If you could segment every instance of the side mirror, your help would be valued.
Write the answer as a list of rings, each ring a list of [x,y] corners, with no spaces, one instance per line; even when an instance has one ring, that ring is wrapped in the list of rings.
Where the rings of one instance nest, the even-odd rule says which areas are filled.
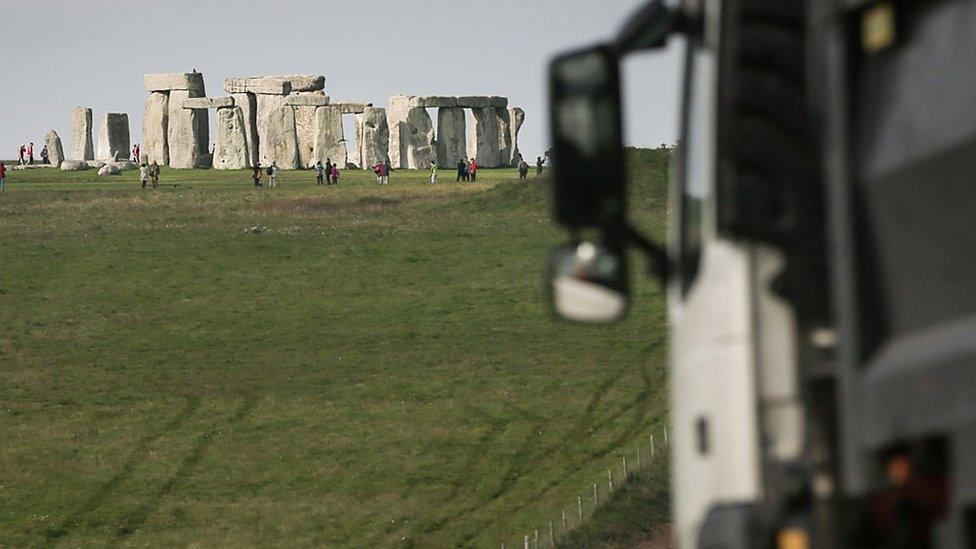
[[[611,229],[624,223],[625,217],[624,205],[625,179],[622,134],[620,83],[618,59],[611,47],[602,45],[563,55],[555,59],[550,65],[550,94],[554,214],[558,222],[572,229],[589,228]]]
[[[554,312],[563,319],[584,323],[609,323],[621,320],[626,313],[629,301],[626,256],[589,242],[584,242],[577,245],[568,245],[557,248],[551,253],[549,266],[550,300]]]

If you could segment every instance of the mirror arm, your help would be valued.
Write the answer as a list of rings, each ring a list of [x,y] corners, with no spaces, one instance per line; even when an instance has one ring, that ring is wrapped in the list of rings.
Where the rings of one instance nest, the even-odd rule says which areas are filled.
[[[667,282],[669,274],[669,264],[666,250],[653,242],[638,231],[628,223],[623,228],[623,234],[627,242],[643,252],[648,261],[650,274],[659,278],[663,284]]]

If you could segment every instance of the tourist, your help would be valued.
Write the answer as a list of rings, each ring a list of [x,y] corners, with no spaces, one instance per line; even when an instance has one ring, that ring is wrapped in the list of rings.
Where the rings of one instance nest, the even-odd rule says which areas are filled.
[[[253,172],[252,177],[255,189],[262,186],[261,181],[262,170],[259,162],[254,164],[253,168]]]
[[[146,164],[142,163],[139,171],[140,175],[141,187],[144,191],[147,187],[148,175],[148,168]]]
[[[471,158],[468,165],[469,181],[474,183],[476,180],[476,173],[478,168],[478,164],[474,158]]]
[[[536,162],[536,173],[537,177],[542,176],[544,172],[544,166],[545,160],[539,155]]]
[[[314,170],[316,175],[316,186],[320,186],[323,185],[325,169],[320,160],[318,160],[314,166]]]
[[[327,158],[327,161],[324,167],[325,184],[329,184],[331,180],[331,176],[332,168],[334,164],[331,162],[331,158]]]
[[[5,182],[6,168],[3,162],[0,160],[0,191],[5,191]]]
[[[464,159],[460,158],[457,164],[457,171],[456,182],[467,181],[467,165]]]
[[[373,170],[378,184],[381,183],[381,176],[382,166],[383,166],[382,162],[378,162],[373,166]]]
[[[338,185],[340,176],[340,172],[338,166],[338,162],[331,165],[331,170],[330,174],[331,178],[331,183],[334,185]]]
[[[378,162],[374,168],[376,172],[378,177],[378,184],[385,185],[389,183],[389,175],[390,165],[388,161],[386,162]]]
[[[25,159],[26,147],[23,143],[19,148],[19,154],[18,165],[22,165],[25,163]]]
[[[518,165],[518,169],[519,179],[523,180],[527,179],[527,174],[529,170],[529,166],[527,162],[520,156]]]
[[[141,160],[141,145],[137,143],[135,146],[135,151],[136,155],[135,157],[135,161],[138,162]]]
[[[34,162],[34,144],[32,141],[27,148],[28,164],[33,166]]]
[[[436,184],[437,180],[437,173],[438,167],[436,162],[432,160],[430,163],[430,184]]]
[[[149,170],[149,174],[151,178],[152,183],[151,185],[153,189],[157,189],[158,185],[160,173],[160,167],[154,159],[154,162],[150,165]]]
[[[267,173],[269,177],[269,188],[276,188],[277,186],[278,167],[277,166],[276,161],[273,161],[271,165],[268,168]]]
[[[49,164],[49,155],[47,146],[46,145],[42,148],[41,155],[42,164]]]

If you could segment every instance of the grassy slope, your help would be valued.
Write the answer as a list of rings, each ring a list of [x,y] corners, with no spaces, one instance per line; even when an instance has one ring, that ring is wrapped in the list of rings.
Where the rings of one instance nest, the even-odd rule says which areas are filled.
[[[181,187],[143,193],[131,172],[108,183],[91,172],[38,171],[10,172],[0,209],[0,544],[177,543],[240,544],[446,545],[463,542],[487,547],[549,519],[651,430],[659,430],[665,407],[663,302],[658,287],[637,276],[636,305],[628,321],[614,328],[567,327],[546,316],[540,276],[546,249],[564,237],[549,221],[543,186],[516,184],[510,170],[485,170],[478,185],[424,185],[425,173],[397,172],[390,188],[373,186],[369,174],[346,171],[340,189],[313,187],[311,173],[284,173],[279,190],[249,188],[247,172],[164,172],[163,179]],[[643,151],[632,161],[641,168],[638,214],[658,233],[663,230],[664,155]]]

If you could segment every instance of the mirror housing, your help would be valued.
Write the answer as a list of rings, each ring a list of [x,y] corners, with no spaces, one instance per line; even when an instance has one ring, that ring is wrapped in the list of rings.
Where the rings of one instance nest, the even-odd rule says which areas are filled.
[[[662,0],[654,0],[646,4],[631,16],[618,34],[614,46],[620,56],[636,51],[657,49],[664,46],[668,37],[678,29],[678,12],[667,7]]]
[[[620,225],[625,220],[624,201],[625,183],[620,92],[619,60],[610,46],[601,45],[558,56],[550,65],[550,94],[554,214],[558,222],[573,229],[592,227],[604,229]]]

